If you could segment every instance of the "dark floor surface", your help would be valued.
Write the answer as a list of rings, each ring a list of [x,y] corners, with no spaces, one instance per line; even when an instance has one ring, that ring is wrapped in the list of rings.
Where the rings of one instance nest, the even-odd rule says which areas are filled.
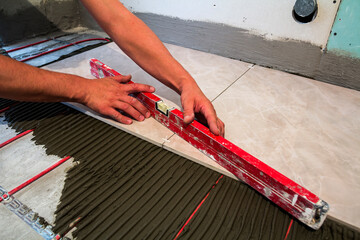
[[[55,154],[62,157],[70,155],[79,163],[68,172],[60,203],[57,209],[57,216],[54,231],[62,233],[67,231],[69,224],[80,217],[74,236],[79,239],[173,239],[205,197],[208,196],[181,233],[177,239],[285,239],[291,221],[293,221],[287,239],[360,239],[360,231],[335,220],[328,218],[320,230],[316,231],[309,229],[245,184],[227,177],[152,144],[69,108],[59,103],[19,103],[5,112],[9,125],[20,132],[34,128],[34,139],[36,143],[45,145],[48,154]],[[13,104],[7,100],[0,100],[0,109]]]

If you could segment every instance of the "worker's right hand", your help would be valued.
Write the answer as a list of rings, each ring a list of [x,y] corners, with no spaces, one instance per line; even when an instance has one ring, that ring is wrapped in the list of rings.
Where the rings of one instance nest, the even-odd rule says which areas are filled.
[[[132,124],[132,119],[118,111],[121,111],[139,121],[142,121],[146,118],[150,117],[150,113],[144,105],[135,98],[129,95],[130,94],[140,92],[147,92],[151,93],[156,90],[152,87],[147,85],[135,83],[129,84],[122,84],[129,82],[132,76],[128,75],[129,76],[119,76],[90,80],[87,86],[85,97],[82,102],[90,108],[99,113],[110,117],[119,122],[126,124]]]
[[[196,83],[193,82],[186,87],[183,87],[181,94],[181,100],[184,111],[184,122],[189,125],[195,118],[195,113],[199,119],[202,123],[206,122],[209,127],[210,131],[215,135],[224,137],[225,131],[225,126],[223,122],[219,119],[213,106],[209,99],[205,96]]]

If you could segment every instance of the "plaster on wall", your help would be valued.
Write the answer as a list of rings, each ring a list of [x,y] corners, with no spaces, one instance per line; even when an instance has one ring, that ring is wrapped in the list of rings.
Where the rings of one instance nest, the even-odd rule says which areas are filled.
[[[69,29],[78,26],[80,22],[80,19],[78,5],[79,5],[77,0],[56,0],[52,1],[38,0],[14,0],[12,1],[1,1],[0,10],[0,43],[7,44],[10,42],[17,41],[30,37],[56,31]]]
[[[316,18],[313,22],[305,24],[297,23],[292,16],[292,11],[295,1],[283,0],[272,1],[264,0],[232,0],[222,1],[216,0],[180,1],[172,0],[164,1],[158,0],[146,1],[123,0],[124,5],[130,10],[136,12],[156,14],[185,20],[206,22],[223,24],[238,28],[244,29],[273,40],[285,39],[292,39],[311,43],[317,46],[325,47],[338,7],[340,1],[318,0],[318,4],[319,10]]]

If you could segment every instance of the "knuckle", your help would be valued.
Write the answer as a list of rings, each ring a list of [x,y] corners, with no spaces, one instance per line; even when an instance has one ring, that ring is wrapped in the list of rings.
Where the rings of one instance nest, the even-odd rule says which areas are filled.
[[[120,120],[121,118],[120,114],[121,115],[119,112],[114,112],[111,116],[112,118],[116,120]]]
[[[139,84],[133,83],[131,84],[127,84],[129,85],[131,90],[136,90],[138,85]]]
[[[134,104],[138,101],[133,97],[129,96],[129,100],[130,98],[129,102],[132,106]]]
[[[137,115],[135,117],[136,119],[140,119],[140,118],[142,115],[138,112],[134,114]]]
[[[151,86],[149,85],[144,85],[144,87],[143,87],[145,91],[151,91]]]
[[[123,105],[122,103],[122,108],[121,109],[125,111],[129,110],[130,109],[130,105],[126,103],[124,103]]]

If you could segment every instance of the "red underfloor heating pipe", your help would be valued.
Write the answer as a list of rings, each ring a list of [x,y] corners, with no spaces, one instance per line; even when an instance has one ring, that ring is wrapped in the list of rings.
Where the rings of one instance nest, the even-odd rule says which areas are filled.
[[[72,157],[68,156],[60,160],[46,169],[41,172],[33,177],[29,179],[23,183],[16,187],[10,191],[9,190],[9,195],[12,195],[19,191],[25,187],[32,183],[38,179],[51,171],[60,165],[65,162]],[[0,203],[2,200],[2,198],[0,198]]]
[[[73,46],[77,44],[85,42],[90,41],[100,40],[110,42],[110,40],[105,38],[93,38],[89,39],[86,39],[78,41],[77,42],[68,44],[54,49],[48,50],[50,51],[43,52],[33,56],[20,60],[22,62],[28,61],[41,56],[57,51],[68,47]]]
[[[72,157],[68,156],[67,156],[41,172],[40,173],[21,184],[10,191],[9,190],[9,195],[13,195],[14,194],[20,190],[27,186],[41,177],[54,169]],[[34,129],[32,129],[23,132],[8,140],[0,144],[0,148],[1,148],[18,139],[34,131]],[[0,196],[0,201],[1,203],[2,199]]]
[[[28,47],[36,45],[52,40],[57,38],[56,36],[55,38],[49,39],[47,39],[33,43],[19,47],[6,51],[6,53],[8,53],[23,49]]]
[[[0,196],[0,204],[3,200],[3,197],[7,198],[7,197],[12,195],[29,185],[38,179],[51,171],[71,158],[71,156],[67,156],[49,167],[33,177],[8,192],[8,195],[6,195]],[[32,129],[23,132],[12,138],[0,144],[0,148],[1,148],[18,139],[28,134],[29,133],[34,131],[34,129]],[[69,228],[64,235],[77,225],[78,221],[79,222],[80,218],[79,218],[69,225]],[[4,112],[11,108],[14,105],[18,103],[16,103],[12,105],[11,105],[0,110],[0,113]],[[59,233],[53,238],[59,240],[62,236],[61,237]]]
[[[21,184],[10,191],[9,190],[9,195],[12,195],[30,184],[46,174],[54,169],[72,157],[68,156],[67,156],[41,172],[40,173]],[[177,234],[174,239],[175,240],[177,239],[196,213],[208,197],[210,193],[211,190],[207,193],[207,194],[198,205],[184,224]],[[4,147],[4,146],[29,133],[34,131],[34,129],[31,129],[19,134],[16,136],[0,144],[0,148]],[[292,227],[293,219],[290,222],[286,235],[284,239],[285,240],[286,240]],[[79,218],[73,222],[75,223],[71,224],[71,225],[69,230],[74,227],[79,222],[80,218]],[[212,189],[214,188],[223,177],[223,175],[222,174],[212,187],[211,189]],[[9,109],[10,109],[10,105],[0,110],[0,113],[4,112]],[[55,239],[60,239],[60,235],[56,235]],[[3,200],[0,196],[0,202],[4,201]]]
[[[205,201],[208,197],[210,195],[210,191],[214,188],[223,177],[223,175],[221,175],[215,183],[207,194],[198,205],[196,208],[184,224],[175,237],[174,240],[176,240],[180,235],[184,229],[193,217],[195,214],[200,208]]]
[[[12,107],[18,104],[17,102],[12,104],[11,105],[6,107],[2,109],[0,109],[0,114],[8,110]]]
[[[0,148],[1,148],[21,137],[28,134],[29,133],[34,131],[34,129],[30,129],[32,130],[28,130],[23,132],[8,140],[0,144]]]

